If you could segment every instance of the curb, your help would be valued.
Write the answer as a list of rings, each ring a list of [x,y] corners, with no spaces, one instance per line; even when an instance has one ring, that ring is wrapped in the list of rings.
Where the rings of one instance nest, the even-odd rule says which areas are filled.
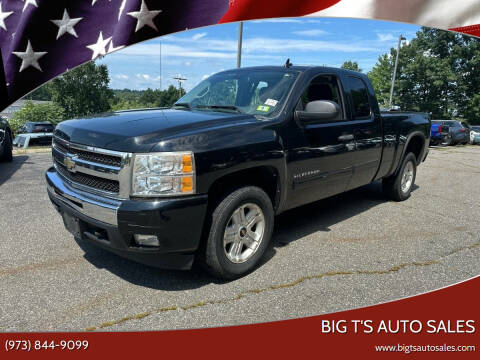
[[[19,149],[13,149],[12,154],[13,152],[13,156],[28,154],[41,153],[48,153],[52,152],[51,147],[45,147],[45,148]]]

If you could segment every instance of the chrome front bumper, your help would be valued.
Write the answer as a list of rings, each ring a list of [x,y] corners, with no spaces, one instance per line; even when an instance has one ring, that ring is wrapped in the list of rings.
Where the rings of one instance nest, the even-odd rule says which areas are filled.
[[[120,206],[120,201],[95,195],[73,187],[65,181],[57,174],[56,170],[52,166],[46,173],[47,190],[52,198],[57,200],[86,216],[101,222],[111,225],[118,226],[117,212]]]

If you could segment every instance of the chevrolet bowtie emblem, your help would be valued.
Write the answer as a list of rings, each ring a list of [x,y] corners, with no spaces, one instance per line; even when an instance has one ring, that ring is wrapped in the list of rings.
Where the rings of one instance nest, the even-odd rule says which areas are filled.
[[[76,165],[75,161],[69,157],[65,157],[63,161],[63,163],[67,169],[68,170],[73,172],[74,169]]]

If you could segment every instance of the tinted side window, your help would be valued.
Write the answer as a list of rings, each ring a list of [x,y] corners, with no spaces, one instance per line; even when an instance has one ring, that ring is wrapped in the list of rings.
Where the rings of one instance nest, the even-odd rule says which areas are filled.
[[[34,127],[34,131],[37,132],[53,132],[54,128],[53,125],[49,125],[43,124],[41,125],[35,125]]]
[[[365,84],[361,79],[354,77],[348,77],[349,87],[350,88],[353,105],[353,118],[355,119],[364,118],[370,116],[371,110],[369,102],[369,98],[367,88]]]
[[[341,90],[339,86],[339,82],[337,77],[333,75],[319,75],[314,78],[306,88],[302,95],[299,101],[298,106],[301,110],[305,109],[306,104],[313,101],[324,100],[332,101],[338,104],[342,110],[343,110],[342,105]],[[343,112],[342,111],[336,120],[344,119]]]

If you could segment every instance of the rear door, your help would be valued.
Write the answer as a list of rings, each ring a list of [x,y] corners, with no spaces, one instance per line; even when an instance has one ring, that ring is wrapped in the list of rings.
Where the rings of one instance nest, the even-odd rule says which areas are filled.
[[[369,82],[358,76],[348,74],[344,76],[344,84],[347,95],[347,100],[349,103],[349,107],[351,122],[351,129],[355,139],[356,148],[353,164],[353,174],[351,180],[347,186],[347,190],[356,188],[370,183],[374,178],[379,168],[382,155],[382,136],[381,119],[376,98]]]

